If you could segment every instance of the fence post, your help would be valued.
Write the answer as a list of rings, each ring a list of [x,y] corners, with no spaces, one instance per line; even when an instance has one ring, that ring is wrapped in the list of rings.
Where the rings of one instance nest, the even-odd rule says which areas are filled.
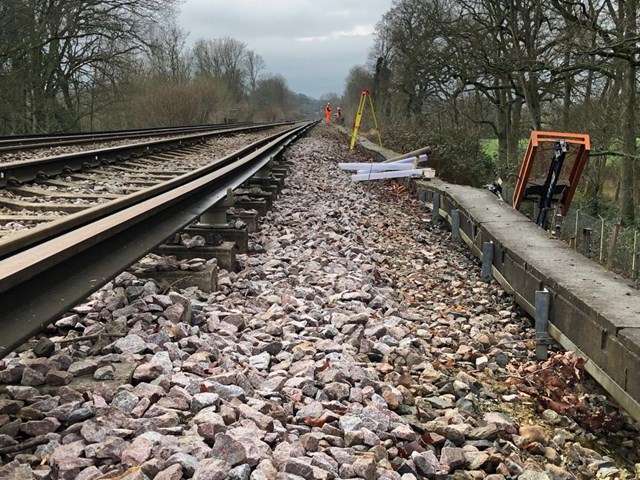
[[[483,247],[482,252],[483,252],[482,263],[482,275],[484,283],[489,283],[493,280],[492,271],[493,249],[493,242],[489,241],[483,243]]]
[[[451,225],[452,241],[456,243],[460,243],[460,231],[459,210],[457,209],[451,209]]]
[[[607,270],[613,270],[613,263],[615,254],[615,250],[617,245],[618,236],[620,228],[620,223],[616,223],[614,226],[608,252],[607,264],[606,265]]]
[[[601,264],[603,263],[604,253],[604,238],[605,222],[604,218],[600,215],[601,223],[601,229],[600,242],[599,263]]]
[[[591,239],[592,229],[588,228],[583,228],[583,253],[587,258],[591,258]]]
[[[557,211],[557,206],[555,205],[554,204],[553,209],[549,208],[547,214],[547,215],[552,214],[552,219],[550,219],[549,224],[549,230],[552,235],[556,235],[557,231],[556,230],[557,215],[556,217]]]

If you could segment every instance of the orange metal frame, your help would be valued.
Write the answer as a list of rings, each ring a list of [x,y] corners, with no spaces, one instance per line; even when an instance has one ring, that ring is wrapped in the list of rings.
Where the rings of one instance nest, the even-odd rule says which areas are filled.
[[[562,208],[562,215],[566,216],[590,151],[590,137],[586,134],[581,134],[557,132],[532,131],[518,178],[513,197],[513,208],[519,210],[522,203],[526,195],[526,188],[537,153],[541,143],[546,142],[554,142],[560,139],[564,140],[569,144],[579,145],[578,150],[569,178],[569,187],[563,195],[560,201]]]

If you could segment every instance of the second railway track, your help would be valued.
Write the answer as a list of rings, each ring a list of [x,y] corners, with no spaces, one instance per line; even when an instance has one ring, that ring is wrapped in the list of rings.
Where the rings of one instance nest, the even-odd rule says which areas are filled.
[[[237,127],[249,126],[249,123],[229,123],[227,124],[216,124],[176,127],[152,128],[82,133],[65,133],[30,135],[17,135],[0,137],[0,162],[6,162],[19,159],[33,151],[47,151],[51,154],[63,152],[66,148],[80,145],[121,142],[153,137],[158,138],[185,135],[201,132],[225,130]]]
[[[103,206],[119,198],[136,193],[201,167],[250,143],[288,127],[284,126],[270,127],[261,126],[228,129],[221,132],[193,135],[185,138],[146,142],[43,158],[33,158],[0,166],[0,184],[5,186],[0,191],[0,256],[7,253],[5,245],[8,240],[14,245],[22,240],[10,237],[24,238],[27,230],[55,221],[90,208]]]

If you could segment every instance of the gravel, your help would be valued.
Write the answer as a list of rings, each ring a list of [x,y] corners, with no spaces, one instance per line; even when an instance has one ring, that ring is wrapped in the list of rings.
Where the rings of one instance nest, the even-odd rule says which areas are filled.
[[[621,412],[615,429],[586,430],[574,419],[550,409],[537,413],[536,391],[522,389],[518,381],[544,364],[535,361],[532,323],[497,284],[483,284],[477,263],[463,249],[449,243],[446,232],[431,224],[429,214],[395,185],[355,185],[334,163],[363,159],[362,154],[347,152],[344,140],[328,127],[320,126],[289,149],[285,157],[295,165],[285,191],[251,237],[249,254],[238,256],[242,269],[237,273],[220,271],[219,290],[208,295],[193,288],[173,292],[124,272],[52,326],[48,335],[56,350],[41,342],[36,356],[37,338],[1,361],[0,416],[0,478],[77,479],[335,479],[554,479],[631,478],[639,461],[638,428]],[[583,402],[607,404],[606,397],[587,380],[579,382]],[[59,343],[59,339],[91,335],[90,339]],[[571,356],[553,351],[551,356],[571,363]],[[147,266],[164,264],[158,257],[143,261]]]

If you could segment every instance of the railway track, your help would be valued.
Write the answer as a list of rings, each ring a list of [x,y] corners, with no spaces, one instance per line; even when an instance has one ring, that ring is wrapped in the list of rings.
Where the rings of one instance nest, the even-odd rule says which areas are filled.
[[[74,154],[13,163],[0,168],[3,178],[0,202],[5,211],[0,219],[5,225],[4,236],[0,237],[0,301],[3,305],[0,326],[0,355],[6,354],[49,322],[105,283],[174,233],[192,222],[223,198],[229,188],[235,189],[270,162],[286,145],[305,132],[312,123],[272,127],[268,133],[264,126],[233,129],[234,134],[244,133],[238,142],[223,146],[224,155],[213,157],[205,142],[216,133],[198,133],[178,140],[169,139]],[[25,229],[17,231],[5,226],[21,224]],[[12,209],[20,213],[6,213]]]
[[[198,157],[197,153],[215,141],[216,155],[223,155],[240,148],[243,144],[266,134],[259,133],[275,127],[262,125],[227,129],[220,131],[193,134],[186,137],[164,139],[48,157],[28,159],[0,165],[0,206],[0,240],[2,255],[8,253],[5,249],[7,237],[14,233],[16,228],[22,230],[29,229],[39,224],[57,220],[61,217],[137,192],[208,163],[210,159],[207,155]],[[21,243],[21,239],[13,239],[12,244]],[[236,140],[231,141],[227,139],[232,134]],[[30,232],[30,237],[35,238],[36,233]],[[283,124],[278,128],[287,128]]]
[[[206,125],[140,129],[105,131],[85,133],[63,133],[32,135],[16,135],[0,137],[0,159],[8,153],[22,152],[36,149],[55,148],[63,146],[74,146],[101,142],[140,139],[151,137],[163,137],[185,135],[202,132],[224,130],[239,127],[248,126],[248,123],[230,123],[228,124],[210,124]]]

